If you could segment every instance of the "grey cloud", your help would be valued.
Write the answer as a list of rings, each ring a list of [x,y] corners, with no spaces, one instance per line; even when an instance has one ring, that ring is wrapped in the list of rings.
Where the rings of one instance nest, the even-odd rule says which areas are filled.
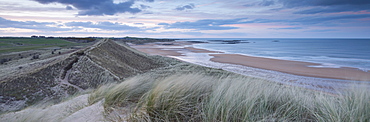
[[[219,36],[225,37],[229,37],[233,38],[238,37],[245,37],[249,35],[248,33],[237,32],[231,33],[232,32],[228,32],[220,34],[218,33],[207,33],[207,35],[212,35],[218,37],[216,36],[220,37]]]
[[[195,5],[191,3],[191,4],[186,5],[177,7],[176,9],[175,7],[176,10],[181,11],[188,9],[194,9],[195,7]]]
[[[140,28],[126,25],[122,25],[121,23],[114,22],[116,23],[110,22],[100,22],[96,23],[88,22],[69,22],[64,24],[67,26],[68,26],[76,28],[96,28],[104,30],[140,30]]]
[[[66,10],[72,10],[74,9],[70,6],[66,6]]]
[[[326,13],[343,12],[348,11],[353,11],[353,12],[365,10],[368,11],[370,11],[370,4],[368,5],[342,5],[327,7],[317,7],[310,9],[303,10],[295,12],[293,13],[296,14],[309,14]]]
[[[280,30],[294,30],[303,29],[303,27],[287,27],[285,28],[271,28],[269,29]]]
[[[279,23],[292,26],[296,26],[297,27],[277,28],[269,28],[272,29],[280,30],[285,29],[305,29],[302,27],[298,27],[301,26],[313,25],[320,26],[335,26],[340,25],[346,23],[352,23],[358,21],[358,19],[369,18],[370,18],[370,14],[352,14],[350,15],[342,15],[320,16],[314,16],[304,17],[293,19],[257,19],[251,20],[246,18],[228,19],[223,20],[211,19],[200,20],[193,22],[188,22],[190,21],[185,22],[167,23],[161,23],[157,24],[160,25],[167,29],[174,29],[172,28],[181,29],[206,30],[225,30],[238,29],[238,27],[228,26],[226,25],[237,24],[260,23]]]
[[[337,25],[340,23],[346,23],[355,21],[359,19],[368,18],[370,18],[370,14],[351,14],[349,15],[341,15],[323,16],[314,16],[304,17],[293,19],[258,19],[247,21],[245,22],[248,23],[284,23],[288,25],[294,25],[292,26],[299,25],[311,25],[330,26]],[[294,28],[284,28],[287,29],[294,29]],[[295,29],[299,29],[300,28],[296,28]]]
[[[188,32],[174,31],[168,31],[170,32],[166,32],[154,33],[150,33],[153,35],[163,34],[168,35],[177,35],[181,34],[186,35],[196,36],[200,36],[205,35],[205,33],[194,31]]]
[[[352,14],[348,15],[337,15],[333,16],[315,17],[305,17],[292,20],[288,21],[290,22],[294,22],[304,24],[316,24],[323,23],[329,21],[343,21],[348,22],[348,20],[353,20],[365,18],[370,18],[370,14]],[[334,24],[336,23],[332,23],[330,24]]]
[[[302,31],[305,32],[321,32],[319,33],[324,32],[336,31],[338,30],[333,29],[315,29],[317,30],[312,30]]]
[[[236,25],[237,24],[257,23],[282,23],[288,25],[294,26],[301,25],[311,25],[328,26],[332,26],[347,23],[352,23],[358,21],[359,19],[370,18],[370,14],[351,14],[347,15],[341,15],[321,16],[312,16],[304,17],[293,19],[258,19],[243,21],[239,21],[242,19],[243,20],[247,20],[242,18],[240,19],[230,20],[228,21],[234,21]],[[286,28],[277,28],[280,29],[302,29],[304,28],[294,27],[290,27]],[[366,23],[370,24],[370,22],[363,21]],[[174,25],[169,25],[172,26]]]
[[[359,5],[370,4],[370,1],[368,0],[279,0],[279,2],[283,3],[284,6],[289,7],[309,6],[324,6],[347,5]]]
[[[147,9],[152,7],[145,5],[140,5],[141,9]]]
[[[248,4],[242,5],[246,7],[261,6],[270,6],[275,5],[275,1],[273,0],[264,0],[261,2],[256,2]]]
[[[275,1],[271,0],[264,0],[260,3],[258,4],[261,6],[270,6],[275,4]]]
[[[65,28],[53,27],[47,26],[50,25],[57,25],[56,23],[50,22],[44,22],[26,21],[14,21],[5,19],[1,17],[0,18],[0,28],[15,28],[26,29],[30,29],[42,31],[66,31],[71,29]]]
[[[114,0],[32,0],[43,4],[56,3],[61,3],[66,5],[70,5],[79,10],[80,10],[78,14],[79,15],[113,15],[119,13],[124,13],[126,12],[135,14],[136,13],[140,12],[142,11],[138,8],[132,8],[132,6],[135,2],[135,0],[131,0],[124,2],[119,3],[117,4],[112,1]],[[147,2],[152,2],[155,0],[144,0]]]
[[[252,7],[256,5],[254,4],[246,4],[242,6],[248,7]]]
[[[4,2],[6,3],[0,1],[0,12],[2,13],[12,11],[24,11],[32,13],[36,12],[45,11],[52,12],[59,11],[57,12],[65,10],[67,8],[59,8],[48,6],[50,7],[44,7],[32,6],[20,4],[10,3]]]
[[[141,13],[144,14],[155,14],[152,12],[144,12],[146,13]]]
[[[165,23],[160,23],[157,25],[163,25],[167,26],[171,24]]]
[[[352,11],[370,11],[370,0],[279,0],[278,2],[282,3],[284,7],[289,8],[293,8],[310,7],[314,7],[312,8],[295,12],[295,14],[308,14],[327,13],[341,12]]]
[[[289,20],[282,20],[268,19],[255,19],[253,20],[249,20],[244,23],[270,23],[281,22],[285,22]]]
[[[185,29],[205,30],[223,30],[238,29],[238,27],[226,26],[223,25],[235,24],[252,23],[249,21],[243,21],[247,18],[238,18],[236,19],[228,19],[222,20],[210,19],[200,20],[193,22],[178,22],[170,24],[168,23],[160,23],[157,25],[163,25],[168,29],[172,28]]]
[[[172,36],[181,35],[185,35],[200,36],[205,34],[201,32],[192,31],[190,32],[174,31],[159,32],[153,31],[155,32],[149,32],[143,31],[141,32],[126,32],[122,33],[118,32],[119,33],[122,35],[123,34],[131,34],[140,35],[151,36],[155,36],[153,37],[160,35],[166,35],[167,38]]]

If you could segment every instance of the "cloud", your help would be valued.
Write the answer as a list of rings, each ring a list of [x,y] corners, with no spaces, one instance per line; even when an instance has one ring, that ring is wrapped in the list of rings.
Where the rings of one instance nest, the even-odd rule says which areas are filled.
[[[327,6],[344,5],[359,5],[370,4],[370,1],[368,0],[279,0],[279,2],[283,3],[284,6],[288,7],[292,7],[309,6]]]
[[[296,14],[308,14],[327,13],[344,12],[369,11],[370,11],[370,0],[279,0],[278,2],[282,4],[286,8],[294,8],[311,7],[310,9],[302,10],[294,13]]]
[[[141,9],[147,9],[152,7],[145,5],[140,5]]]
[[[100,22],[96,23],[88,22],[69,22],[64,24],[67,26],[68,26],[76,28],[95,28],[105,30],[115,30],[119,31],[126,30],[130,30],[135,31],[140,30],[140,28],[126,25],[120,23],[114,22],[116,23],[110,22]]]
[[[337,31],[339,30],[331,29],[315,29],[317,30],[312,30],[302,31],[305,32],[321,32],[319,33],[323,32],[326,32]]]
[[[257,5],[264,6],[270,6],[275,4],[275,1],[271,0],[263,0],[262,2]]]
[[[157,25],[163,25],[167,26],[171,24],[165,23],[160,23]]]
[[[248,4],[243,5],[243,6],[247,7],[260,6],[258,7],[263,6],[270,6],[275,5],[275,1],[273,0],[264,0],[260,2],[256,2]]]
[[[352,23],[355,21],[359,21],[359,19],[370,18],[370,14],[349,14],[347,15],[339,15],[321,16],[311,16],[303,17],[292,19],[257,19],[245,21],[244,23],[280,23],[290,25],[313,25],[330,26],[337,25],[345,23]]]
[[[48,11],[46,12],[60,12],[65,10],[66,8],[55,7],[51,6],[43,6],[43,7],[31,5],[18,3],[11,3],[14,2],[22,2],[20,1],[15,1],[10,0],[6,2],[2,2],[5,0],[0,0],[0,11],[2,14],[5,13],[12,14],[10,13],[16,12],[18,15],[18,13],[22,13],[24,12],[30,14],[28,15],[32,15],[32,13],[43,11],[42,12]]]
[[[129,0],[125,2],[118,3],[114,3],[113,0],[32,0],[38,2],[42,4],[57,3],[65,4],[66,5],[70,5],[79,10],[80,10],[78,14],[79,15],[113,15],[119,13],[125,13],[125,12],[134,14],[142,11],[138,8],[132,8],[132,6],[135,2],[135,0]],[[155,0],[144,0],[144,1],[148,2],[152,2]]]
[[[181,11],[189,9],[194,9],[195,7],[195,5],[191,3],[191,4],[186,5],[177,7],[177,8],[174,9],[180,11]]]
[[[298,11],[293,13],[296,14],[311,14],[324,13],[328,13],[343,12],[350,11],[354,12],[366,10],[366,11],[370,11],[370,4],[368,5],[342,5],[338,6],[324,7],[316,7],[309,9]]]
[[[286,25],[293,26],[302,25],[306,26],[310,25],[323,26],[343,26],[343,24],[348,23],[353,25],[353,23],[364,22],[370,24],[368,21],[361,21],[361,19],[365,19],[370,18],[370,14],[347,14],[349,15],[337,14],[339,15],[317,16],[311,16],[289,19],[255,19],[251,20],[246,18],[231,19],[225,20],[201,20],[194,22],[177,22],[172,24],[164,23],[160,23],[157,25],[162,25],[168,28],[192,29],[205,30],[224,30],[235,29],[238,27],[229,27],[226,25],[234,24],[238,24],[261,23],[278,23],[281,25]],[[269,28],[272,29],[303,29],[305,28],[295,27],[290,27],[286,28]]]
[[[1,17],[0,18],[0,28],[15,28],[26,29],[30,29],[42,31],[67,31],[71,29],[66,28],[52,27],[49,25],[57,25],[56,23],[50,22],[44,22],[26,21],[14,21],[5,19]]]
[[[303,29],[303,27],[287,27],[285,28],[271,28],[269,29],[278,30],[294,30]]]
[[[148,34],[155,35],[160,34],[173,36],[174,35],[186,35],[197,36],[201,36],[205,34],[205,33],[194,31],[189,32],[175,31],[166,31],[168,32],[153,33],[145,33]]]
[[[182,29],[186,29],[205,30],[225,30],[238,29],[238,27],[226,26],[232,24],[237,24],[249,23],[251,22],[247,21],[244,20],[248,18],[238,18],[236,19],[226,19],[222,20],[210,19],[199,20],[194,22],[178,22],[170,24],[168,23],[160,23],[157,25],[162,25],[166,28],[169,29],[173,28]]]
[[[289,22],[294,22],[304,24],[315,24],[324,23],[328,21],[334,21],[338,22],[339,21],[348,22],[348,20],[353,20],[365,18],[370,18],[370,14],[351,14],[347,15],[343,15],[325,16],[307,17],[298,18],[296,19],[286,21]],[[332,23],[330,24],[334,24],[336,23]]]
[[[66,10],[72,10],[74,9],[70,6],[66,6]]]
[[[160,23],[156,24],[159,25],[166,29],[180,29],[203,30],[229,30],[236,29],[240,28],[237,26],[233,26],[231,25],[240,24],[264,23],[277,23],[280,25],[285,25],[292,26],[294,27],[278,28],[269,28],[272,29],[278,30],[299,29],[305,29],[307,25],[308,26],[322,26],[326,27],[331,26],[342,26],[361,21],[361,19],[370,18],[370,14],[351,14],[347,15],[335,14],[337,15],[319,16],[309,16],[297,18],[287,19],[249,19],[245,18],[227,19],[207,19],[190,22],[190,21],[170,23]],[[301,27],[298,26],[303,26]]]

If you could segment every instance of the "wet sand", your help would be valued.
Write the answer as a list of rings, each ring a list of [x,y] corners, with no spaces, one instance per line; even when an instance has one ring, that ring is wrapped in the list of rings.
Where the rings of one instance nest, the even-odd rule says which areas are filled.
[[[325,78],[343,79],[347,80],[366,81],[370,81],[370,72],[365,72],[361,70],[354,68],[347,67],[339,68],[335,68],[313,67],[307,67],[310,66],[317,66],[321,64],[319,64],[304,62],[284,60],[273,59],[258,57],[247,56],[238,54],[209,54],[215,57],[210,60],[215,62],[235,64],[240,65],[264,69],[277,71],[297,75]]]
[[[291,74],[303,76],[323,78],[341,79],[345,80],[366,81],[370,81],[370,72],[366,72],[355,68],[346,67],[338,68],[316,67],[308,67],[311,66],[319,66],[320,64],[311,63],[307,62],[293,61],[286,60],[272,59],[260,57],[256,57],[248,56],[237,54],[222,54],[222,52],[211,51],[207,50],[190,47],[186,47],[183,45],[192,45],[188,42],[173,42],[173,44],[168,44],[164,45],[159,43],[155,44],[137,45],[132,45],[132,47],[140,51],[150,54],[154,55],[169,56],[184,56],[184,52],[201,53],[210,53],[209,55],[214,57],[209,60],[215,62],[240,65],[257,68],[281,72]]]

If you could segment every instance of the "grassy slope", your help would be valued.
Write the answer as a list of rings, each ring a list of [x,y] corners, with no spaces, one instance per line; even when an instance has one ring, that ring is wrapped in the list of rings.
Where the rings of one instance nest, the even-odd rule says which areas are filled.
[[[5,42],[1,42],[0,40],[0,47],[7,46],[11,46],[13,45]]]
[[[57,46],[62,47],[68,46],[75,45],[75,43],[70,42],[60,39],[53,39],[35,38],[17,38],[13,39],[0,39],[0,46],[4,46],[0,48],[0,53],[10,52],[14,52],[31,50]]]
[[[118,77],[123,78],[134,75],[135,74],[141,73],[160,67],[166,66],[167,64],[165,61],[155,60],[155,58],[156,57],[143,55],[143,54],[130,49],[126,46],[124,45],[122,46],[110,40],[106,40],[106,42],[96,45],[100,48],[94,48],[88,51],[87,55],[95,62],[107,69],[118,76]]]
[[[124,78],[160,67],[168,65],[165,61],[161,61],[155,60],[156,58],[152,56],[146,56],[121,46],[112,41],[107,40],[101,42],[93,47],[87,49],[83,49],[68,55],[67,57],[59,59],[53,62],[44,64],[43,66],[19,75],[15,74],[14,77],[10,77],[5,79],[0,79],[0,113],[12,110],[17,110],[43,100],[54,99],[58,100],[72,94],[74,94],[82,90],[93,89],[107,82],[118,82],[120,78]],[[14,103],[26,102],[15,106]]]
[[[0,39],[0,42],[7,43],[12,43],[29,44],[44,44],[42,45],[49,44],[70,44],[72,43],[61,39],[52,39],[36,38],[20,38],[18,39]]]

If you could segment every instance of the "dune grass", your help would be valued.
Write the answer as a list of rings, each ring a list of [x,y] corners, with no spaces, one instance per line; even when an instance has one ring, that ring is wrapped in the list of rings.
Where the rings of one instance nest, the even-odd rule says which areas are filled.
[[[107,118],[113,121],[216,121],[224,122],[229,121],[326,121],[370,121],[370,107],[369,103],[370,99],[370,90],[363,88],[355,88],[335,94],[330,94],[278,84],[260,79],[231,74],[218,70],[206,68],[202,70],[191,70],[191,72],[175,69],[178,72],[169,72],[163,73],[154,72],[142,74],[128,79],[121,83],[115,85],[103,86],[95,92],[91,94],[90,98],[96,101],[103,99],[105,100],[104,106],[106,110]],[[195,67],[189,67],[194,69]]]
[[[337,122],[341,121],[352,122],[369,122],[370,120],[370,90],[365,86],[359,88],[354,87],[347,91],[341,92],[334,96],[330,97],[329,97],[325,94],[318,94],[315,100],[315,106],[313,110],[315,117],[317,120],[322,121],[330,121]]]
[[[342,121],[359,122],[366,122],[370,121],[370,90],[365,87],[355,87],[332,94],[284,85],[256,78],[248,77],[220,70],[191,65],[185,63],[181,63],[175,66],[158,69],[129,78],[120,83],[112,83],[106,84],[91,92],[89,96],[83,95],[50,107],[44,108],[37,107],[24,110],[19,112],[4,114],[0,120],[9,121],[55,121],[70,120],[82,115],[84,111],[78,111],[89,106],[100,105],[104,107],[104,111],[105,121],[155,122],[159,121],[170,122],[176,121],[201,122],[223,122],[268,121],[300,121],[338,122]],[[93,114],[100,111],[92,109],[86,113]]]

